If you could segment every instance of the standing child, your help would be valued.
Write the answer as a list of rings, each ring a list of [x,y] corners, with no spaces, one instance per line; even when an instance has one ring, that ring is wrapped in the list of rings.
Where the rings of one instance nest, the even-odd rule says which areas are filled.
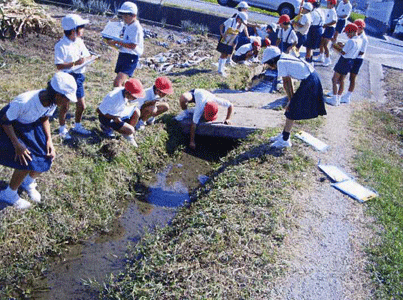
[[[250,42],[248,26],[254,28],[255,26],[256,25],[247,24],[244,29],[244,30],[240,32],[236,39],[235,43],[236,45],[234,50],[238,49],[242,46],[249,43]],[[232,18],[236,18],[237,14],[243,11],[246,15],[250,6],[245,1],[241,1],[236,7],[238,11],[238,12],[233,15]],[[230,55],[227,59],[226,64],[228,64],[232,65],[233,63]]]
[[[329,66],[331,63],[330,53],[329,51],[328,44],[330,40],[333,37],[337,20],[337,16],[335,8],[334,8],[337,3],[337,0],[327,0],[327,7],[326,16],[323,27],[324,28],[324,32],[321,39],[320,50],[319,62],[322,62],[324,66]]]
[[[81,123],[82,116],[86,106],[84,99],[85,94],[84,90],[85,72],[85,67],[75,70],[69,72],[70,68],[81,65],[87,60],[91,58],[91,56],[82,39],[84,27],[90,21],[82,19],[79,15],[73,14],[67,14],[62,20],[62,25],[65,35],[55,46],[55,63],[58,70],[64,70],[68,72],[75,78],[77,85],[77,97],[75,117],[75,126],[73,130],[78,133],[86,135],[90,134],[91,132],[83,127]],[[69,108],[69,104],[67,101],[66,106],[60,107],[59,118],[59,134],[62,138],[69,139],[71,138],[66,127],[66,115]]]
[[[69,101],[73,102],[77,102],[76,93],[77,89],[77,85],[74,78],[69,74],[62,72],[58,72],[53,76],[46,89],[27,92],[18,96],[0,111],[0,164],[15,169],[8,186],[5,190],[0,191],[0,200],[20,209],[27,209],[31,204],[27,201],[19,197],[17,191],[19,187],[26,191],[31,200],[37,203],[41,201],[41,195],[36,189],[36,179],[41,173],[49,170],[55,156],[55,150],[52,141],[49,118],[55,112],[56,106],[65,106]]]
[[[127,1],[123,3],[118,12],[121,15],[124,22],[123,33],[123,41],[108,40],[107,43],[112,46],[120,48],[118,58],[115,69],[116,77],[114,81],[114,87],[122,87],[128,78],[132,76],[137,66],[139,58],[143,53],[144,45],[144,36],[142,27],[137,19],[138,9],[136,4]]]
[[[279,17],[278,23],[280,27],[276,44],[282,52],[287,53],[289,53],[293,47],[297,45],[298,41],[298,39],[297,35],[293,29],[291,25],[291,21],[289,16],[287,15],[283,15]]]
[[[337,7],[336,11],[337,15],[337,22],[334,35],[332,39],[333,42],[336,42],[339,33],[343,32],[344,26],[345,28],[346,21],[350,15],[352,11],[352,6],[349,0],[342,0]]]
[[[134,138],[135,128],[140,116],[140,110],[135,106],[128,106],[129,102],[137,100],[145,95],[143,87],[140,81],[136,79],[130,79],[125,83],[124,87],[118,87],[109,93],[107,95],[103,100],[97,110],[100,123],[107,135],[111,135],[111,129],[115,130],[122,134],[125,139],[136,148],[137,144]]]
[[[169,110],[169,104],[163,100],[164,97],[173,93],[172,83],[168,78],[163,76],[164,77],[159,77],[155,80],[155,84],[151,87],[145,90],[145,96],[138,99],[140,112],[141,112],[140,117],[141,116],[136,128],[139,130],[143,130],[145,127],[145,125],[153,125],[155,121],[155,117],[159,116]]]
[[[339,59],[334,68],[334,74],[332,79],[333,89],[333,96],[326,103],[336,106],[340,105],[340,98],[343,92],[344,88],[344,80],[346,76],[351,70],[353,64],[353,60],[358,56],[359,51],[361,47],[361,43],[356,36],[358,29],[357,25],[351,23],[346,26],[344,30],[349,38],[345,45],[341,43],[333,44],[334,49],[342,54]]]
[[[286,120],[283,132],[269,140],[273,143],[270,147],[280,148],[291,147],[290,133],[295,120],[299,120],[316,118],[320,115],[326,115],[326,112],[323,99],[323,91],[320,79],[318,74],[314,69],[312,65],[300,59],[285,53],[281,53],[279,49],[275,47],[266,48],[262,61],[263,63],[267,64],[270,69],[278,70],[278,76],[282,76],[284,89],[288,97],[288,101],[285,114]],[[296,79],[301,81],[298,89],[294,92],[292,83],[292,79]]]
[[[296,47],[299,51],[300,47],[305,44],[307,39],[307,35],[312,22],[312,19],[310,13],[312,11],[313,7],[311,3],[307,2],[303,4],[300,18],[298,18],[298,20],[293,23],[293,26],[296,32],[298,40]]]
[[[307,40],[305,45],[306,49],[306,53],[305,60],[311,64],[313,60],[313,50],[319,48],[322,34],[323,32],[323,26],[324,16],[322,15],[322,11],[319,7],[321,3],[315,0],[311,0],[312,6],[313,4],[313,9],[310,14],[311,16],[312,22],[307,35]]]
[[[224,70],[227,57],[232,54],[235,46],[235,41],[238,34],[246,28],[247,20],[247,14],[244,12],[239,12],[235,18],[230,18],[220,25],[220,34],[221,38],[218,44],[217,49],[221,54],[219,59],[218,66],[218,73],[224,77],[228,76]]]
[[[361,48],[360,48],[358,56],[353,60],[353,64],[350,73],[349,81],[350,81],[348,92],[342,96],[340,102],[349,104],[351,100],[351,96],[355,88],[356,78],[362,65],[365,54],[367,49],[368,43],[368,39],[364,31],[365,23],[363,19],[358,19],[353,22],[358,28],[357,35],[358,33],[358,40],[362,41],[358,44],[361,44]]]

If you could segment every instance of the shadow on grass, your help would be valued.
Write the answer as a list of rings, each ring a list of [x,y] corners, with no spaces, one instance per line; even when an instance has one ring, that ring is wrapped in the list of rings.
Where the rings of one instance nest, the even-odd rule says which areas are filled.
[[[3,190],[7,188],[8,184],[9,183],[3,180],[1,180],[0,183],[0,190]],[[4,209],[9,206],[7,203],[0,201],[0,211]]]
[[[199,74],[201,74],[212,73],[213,71],[209,69],[198,69],[194,68],[192,69],[188,69],[184,71],[180,72],[175,72],[167,73],[168,76],[193,76]]]

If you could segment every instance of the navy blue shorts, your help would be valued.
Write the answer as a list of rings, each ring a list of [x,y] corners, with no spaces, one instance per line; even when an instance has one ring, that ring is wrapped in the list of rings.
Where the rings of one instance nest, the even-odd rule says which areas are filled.
[[[219,43],[216,49],[216,50],[221,53],[227,54],[229,55],[233,53],[234,47],[235,46],[231,46],[220,42]]]
[[[338,19],[337,24],[336,22],[335,32],[336,30],[339,34],[340,33],[342,32],[344,28],[346,23],[346,19]]]
[[[233,55],[232,60],[233,58],[233,61],[237,63],[243,61],[247,60],[246,59],[246,53],[238,56]]]
[[[115,73],[119,73],[120,72],[125,74],[129,76],[130,77],[132,76],[137,66],[139,57],[138,56],[133,54],[125,53],[120,52],[118,58],[115,69]]]
[[[333,36],[335,31],[335,27],[326,27],[322,36],[322,38],[331,39]]]
[[[341,55],[338,61],[334,67],[334,71],[342,75],[346,75],[351,71],[353,63],[353,59],[347,59],[342,56]]]
[[[78,98],[82,98],[85,96],[84,87],[85,75],[81,73],[70,73],[75,79],[77,85],[77,89],[76,96]]]
[[[358,74],[360,69],[363,62],[363,59],[361,58],[357,58],[353,60],[353,63],[350,73],[354,74]]]
[[[98,116],[101,124],[107,127],[109,127],[117,131],[121,129],[126,121],[127,124],[129,120],[130,119],[129,117],[125,117],[121,118],[122,121],[118,123],[114,122],[113,119],[110,119],[101,114],[98,115]]]
[[[314,25],[316,26],[310,26],[310,28],[307,35],[307,39],[305,45],[303,45],[307,48],[311,49],[315,49],[319,48],[322,34],[323,33],[323,29],[322,26],[320,26]]]
[[[297,32],[298,42],[296,46],[298,49],[303,45],[305,44],[307,39],[307,35],[303,35],[299,32]]]

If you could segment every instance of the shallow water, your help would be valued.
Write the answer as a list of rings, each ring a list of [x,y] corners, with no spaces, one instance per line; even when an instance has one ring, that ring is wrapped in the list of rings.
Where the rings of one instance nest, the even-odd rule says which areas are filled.
[[[251,86],[249,90],[254,92],[267,93],[272,93],[277,90],[278,79],[277,75],[277,71],[269,70],[267,70],[264,75],[257,76],[257,77],[252,79],[252,81]]]

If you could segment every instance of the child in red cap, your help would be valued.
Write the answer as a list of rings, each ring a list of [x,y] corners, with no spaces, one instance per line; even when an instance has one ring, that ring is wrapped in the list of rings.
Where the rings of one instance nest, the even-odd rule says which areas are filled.
[[[319,62],[323,63],[324,66],[329,66],[331,63],[330,54],[328,46],[329,41],[333,37],[337,20],[337,14],[335,8],[334,8],[337,3],[337,0],[327,0],[327,8],[326,15],[323,27],[324,28],[324,32],[321,39],[320,50]]]
[[[250,64],[248,60],[252,58],[257,58],[258,55],[261,48],[261,44],[260,39],[259,37],[256,37],[254,41],[251,43],[241,46],[235,53],[232,58],[234,62],[248,65]],[[267,41],[270,43],[269,39]]]
[[[163,76],[157,78],[154,85],[149,88],[145,90],[145,96],[139,99],[138,100],[139,104],[138,104],[141,114],[140,119],[136,127],[137,130],[141,130],[145,129],[145,125],[153,125],[155,121],[155,117],[159,116],[169,110],[169,104],[163,100],[164,97],[173,93],[172,83],[167,77]]]
[[[140,109],[134,105],[129,105],[129,103],[138,99],[144,97],[145,93],[142,85],[140,81],[136,79],[129,79],[124,85],[124,87],[118,87],[106,95],[106,96],[101,103],[97,111],[99,115],[99,120],[104,131],[109,137],[113,136],[112,129],[121,133],[128,142],[136,148],[137,144],[134,138],[135,128],[140,116]]]
[[[332,79],[333,89],[333,96],[326,103],[336,106],[340,105],[340,98],[343,92],[344,88],[344,80],[346,76],[351,70],[354,59],[358,56],[361,45],[361,41],[358,40],[356,36],[358,29],[357,25],[351,23],[346,26],[344,31],[345,31],[349,39],[345,45],[339,43],[333,44],[333,48],[337,51],[341,53],[340,57],[334,68],[334,74]]]
[[[297,45],[298,41],[298,38],[296,34],[291,25],[291,21],[289,16],[287,15],[282,15],[279,19],[278,23],[280,27],[280,30],[279,30],[276,44],[282,52],[287,53],[289,53],[292,48]]]
[[[187,109],[189,103],[195,103],[195,106],[192,121],[190,132],[190,139],[189,148],[196,149],[195,139],[196,127],[203,115],[205,121],[215,121],[217,118],[218,109],[218,105],[220,105],[227,108],[227,114],[225,119],[224,124],[231,125],[231,118],[233,110],[233,105],[227,100],[220,98],[209,92],[203,89],[194,89],[181,95],[180,100],[180,105],[183,110]]]

